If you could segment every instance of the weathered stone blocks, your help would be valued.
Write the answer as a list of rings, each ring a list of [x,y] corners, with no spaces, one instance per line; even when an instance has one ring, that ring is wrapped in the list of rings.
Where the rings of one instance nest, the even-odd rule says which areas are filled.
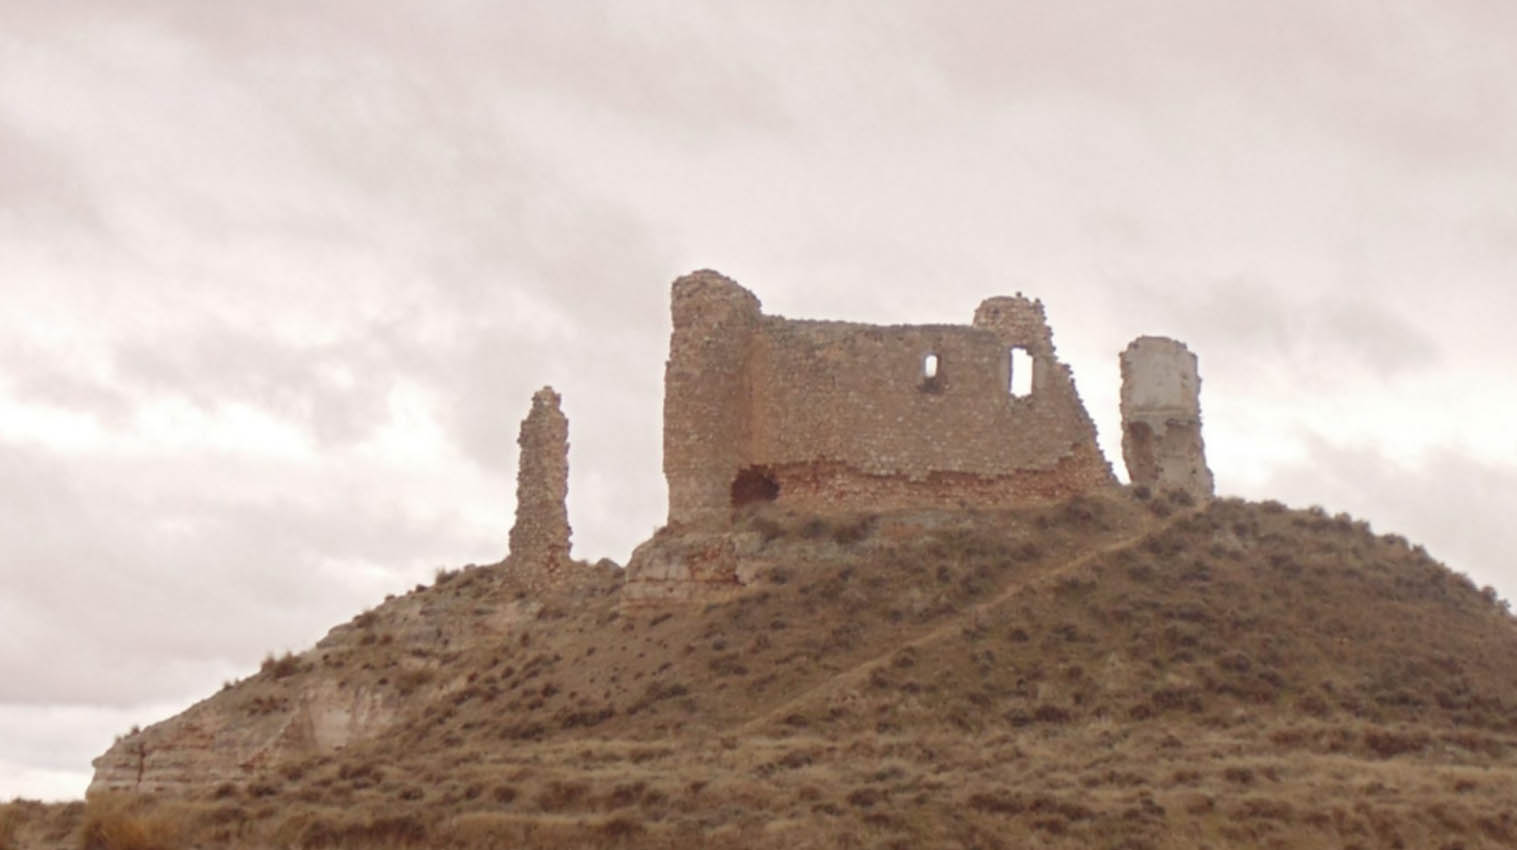
[[[973,325],[874,325],[829,321],[804,321],[764,315],[754,295],[716,272],[700,271],[675,281],[672,290],[673,331],[666,370],[664,452],[671,525],[727,526],[734,510],[757,499],[818,513],[939,507],[1001,507],[1064,496],[1115,483],[1068,369],[1057,358],[1041,303],[1020,296],[987,298],[976,311]],[[1013,349],[1031,358],[1031,392],[1021,397],[1010,392]]]
[[[521,425],[518,441],[520,452],[518,472],[516,519],[509,536],[509,564],[514,577],[529,587],[546,587],[557,583],[570,565],[570,533],[566,504],[568,484],[568,421],[560,409],[561,396],[550,387],[544,387],[533,395],[531,409]]]

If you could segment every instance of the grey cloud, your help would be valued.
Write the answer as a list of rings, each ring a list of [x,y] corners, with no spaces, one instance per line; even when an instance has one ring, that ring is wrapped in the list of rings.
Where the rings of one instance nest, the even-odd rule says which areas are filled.
[[[86,232],[100,227],[98,215],[69,158],[33,136],[6,115],[3,102],[0,102],[0,235],[7,229],[31,235],[45,227],[50,234],[59,231]]]
[[[915,3],[904,7],[911,23],[899,49],[942,74],[946,86],[985,102],[1004,105],[1057,102],[1097,109],[1110,120],[1124,112],[1134,120],[1121,122],[1164,137],[1170,146],[1206,141],[1223,128],[1206,113],[1239,105],[1266,121],[1235,133],[1303,130],[1334,139],[1396,168],[1411,165],[1466,171],[1499,165],[1517,146],[1517,122],[1509,80],[1517,66],[1508,45],[1515,28],[1510,11],[1478,0],[1439,4],[1338,3],[1291,2],[1260,4],[1163,0],[1156,2],[973,5]]]
[[[1318,306],[1314,329],[1331,345],[1354,351],[1360,361],[1382,376],[1389,377],[1421,369],[1436,367],[1441,359],[1441,347],[1430,332],[1415,326],[1409,321],[1372,303],[1333,300]]]
[[[70,798],[78,799],[89,780],[88,762],[107,748],[115,737],[135,724],[145,724],[181,707],[170,703],[139,704],[123,708],[53,704],[49,705],[7,704],[0,702],[0,727],[9,730],[25,729],[27,734],[9,734],[0,738],[0,798],[11,799],[4,786],[7,779],[15,781],[15,769],[58,772],[66,775],[49,778],[48,787]],[[64,791],[70,779],[77,783],[71,791]],[[39,793],[29,790],[29,796]]]
[[[181,397],[209,410],[228,402],[245,402],[304,428],[324,446],[357,442],[386,420],[386,395],[399,371],[400,353],[366,336],[334,343],[305,345],[281,344],[268,333],[224,324],[177,337],[163,336],[150,341],[139,339],[122,342],[113,354],[117,380],[143,394]],[[339,372],[348,377],[345,381],[334,378]]]
[[[1517,466],[1476,458],[1458,447],[1444,447],[1414,461],[1392,456],[1368,446],[1338,444],[1318,435],[1305,435],[1308,456],[1300,463],[1281,468],[1252,495],[1257,498],[1278,498],[1300,506],[1319,503],[1332,512],[1344,510],[1371,521],[1377,533],[1401,533],[1456,570],[1469,574],[1479,585],[1494,584],[1507,598],[1517,600],[1517,564],[1510,554],[1517,549],[1517,530],[1510,521],[1510,506],[1517,503]]]
[[[162,0],[132,11],[229,57],[260,85],[278,85],[291,97],[360,117],[381,117],[398,92],[428,117],[445,116],[462,101],[472,101],[471,112],[489,114],[491,92],[514,91],[596,104],[597,108],[685,129],[684,141],[698,147],[736,132],[770,131],[787,126],[784,106],[769,81],[751,71],[744,44],[725,38],[729,26],[720,12],[684,9],[673,15],[654,8],[596,4],[451,2],[420,7],[393,6],[377,15],[371,3],[341,2],[313,5],[285,0],[253,9],[173,0]]]
[[[1242,279],[1210,283],[1206,288],[1136,284],[1123,289],[1121,303],[1157,333],[1169,333],[1205,353],[1208,372],[1253,376],[1252,385],[1263,375],[1287,381],[1292,375],[1311,374],[1328,383],[1350,380],[1361,374],[1387,380],[1439,365],[1445,350],[1429,330],[1421,328],[1389,307],[1371,301],[1332,295],[1304,295],[1284,286],[1273,286]]]
[[[335,625],[375,601],[375,586],[323,567],[324,561],[367,561],[393,570],[406,563],[451,564],[470,551],[500,549],[438,521],[416,521],[402,508],[400,498],[354,492],[346,498],[310,505],[299,500],[299,482],[288,481],[289,496],[269,499],[240,493],[237,479],[255,475],[256,465],[203,462],[200,470],[161,467],[150,461],[118,462],[67,459],[18,446],[0,446],[0,582],[6,589],[8,639],[0,650],[0,703],[88,702],[118,706],[165,693],[179,693],[228,667],[249,670],[265,652],[312,643],[311,624]],[[396,571],[389,580],[392,590],[405,589],[406,574]],[[279,490],[280,474],[271,471],[262,485]],[[225,483],[209,494],[202,484],[220,479]]]

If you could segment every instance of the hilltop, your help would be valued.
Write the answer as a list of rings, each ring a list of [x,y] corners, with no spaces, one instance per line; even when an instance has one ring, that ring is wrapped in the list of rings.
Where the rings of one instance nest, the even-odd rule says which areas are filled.
[[[384,732],[328,753],[302,752],[294,734],[281,758],[142,800],[101,794],[86,812],[12,813],[27,847],[51,830],[136,826],[147,845],[107,840],[93,847],[153,846],[154,835],[201,846],[533,846],[898,847],[1511,846],[1517,839],[1510,803],[1517,795],[1517,625],[1502,605],[1407,542],[1344,516],[1225,499],[1197,508],[1187,498],[1140,500],[1107,496],[1001,513],[865,515],[833,523],[757,510],[743,517],[780,567],[725,601],[677,610],[618,611],[614,570],[555,599],[525,605],[499,568],[468,568],[362,614],[301,656],[278,660],[191,710],[291,728],[304,693],[330,688],[391,711]],[[509,641],[497,626],[513,610]]]

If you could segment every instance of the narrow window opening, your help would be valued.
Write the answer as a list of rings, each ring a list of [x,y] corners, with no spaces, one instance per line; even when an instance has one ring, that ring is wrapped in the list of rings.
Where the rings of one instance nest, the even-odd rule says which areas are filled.
[[[935,354],[929,354],[925,356],[923,363],[923,378],[930,380],[936,378],[938,373],[939,357]]]
[[[1028,396],[1032,392],[1033,376],[1033,359],[1029,352],[1021,348],[1011,348],[1009,358],[1009,392],[1014,397],[1020,398]]]

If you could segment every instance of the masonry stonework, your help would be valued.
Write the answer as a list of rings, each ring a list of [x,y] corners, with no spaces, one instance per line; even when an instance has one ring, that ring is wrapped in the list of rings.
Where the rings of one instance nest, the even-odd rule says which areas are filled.
[[[560,583],[570,566],[570,533],[566,505],[568,474],[568,422],[560,408],[561,396],[550,387],[545,387],[534,394],[530,411],[521,424],[519,436],[520,456],[518,471],[516,519],[509,536],[509,560],[514,576],[530,587],[548,587]]]
[[[1159,491],[1182,490],[1199,499],[1209,499],[1213,494],[1213,476],[1206,463],[1201,427],[1197,357],[1183,343],[1165,337],[1143,336],[1133,341],[1121,354],[1121,413],[1123,425],[1122,449],[1131,484]]]
[[[872,325],[831,321],[803,321],[762,314],[757,297],[717,272],[699,271],[675,281],[672,291],[673,330],[666,372],[664,452],[671,525],[723,526],[742,505],[759,500],[817,514],[919,508],[993,508],[1062,497],[1115,483],[1067,366],[1058,361],[1041,303],[1018,296],[989,298],[977,308],[972,325]],[[1021,398],[1010,392],[1013,348],[1031,358],[1031,391]]]

